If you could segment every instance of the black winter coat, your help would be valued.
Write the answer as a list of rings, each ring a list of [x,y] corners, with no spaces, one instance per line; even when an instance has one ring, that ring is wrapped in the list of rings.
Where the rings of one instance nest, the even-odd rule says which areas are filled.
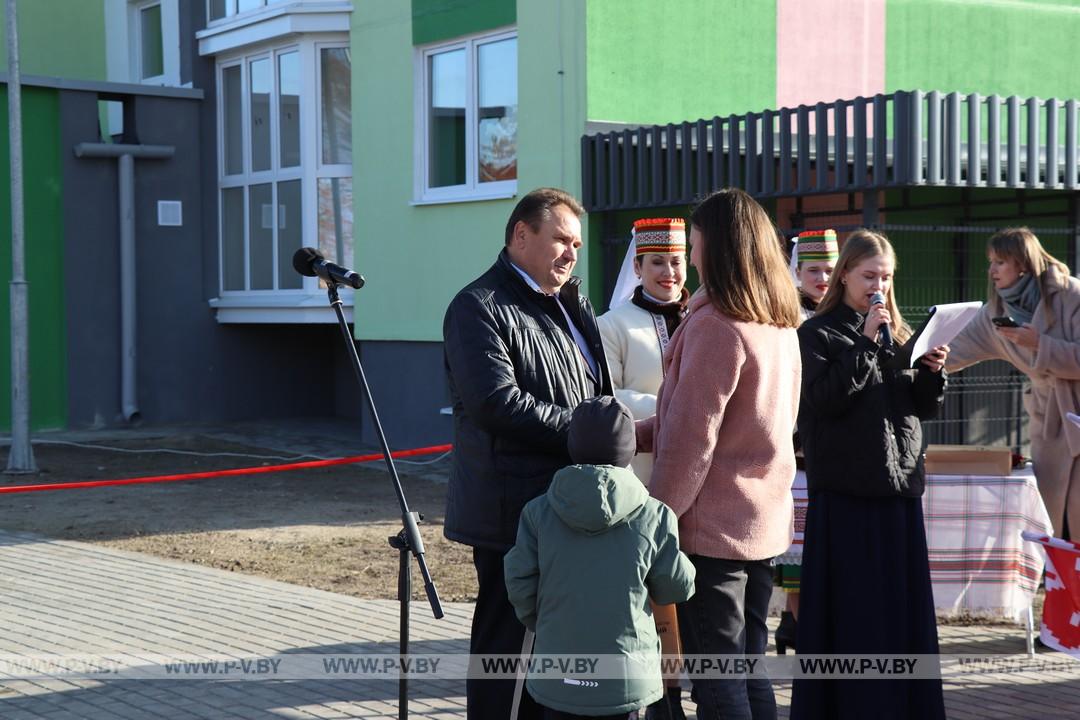
[[[601,338],[591,304],[579,291],[580,279],[573,277],[560,290],[561,301],[585,339],[601,372],[598,381],[591,378],[555,299],[533,290],[512,266],[504,249],[495,264],[483,275],[460,291],[450,303],[444,321],[444,354],[454,419],[454,448],[444,529],[446,538],[474,546],[507,551],[515,542],[520,514],[525,504],[546,491],[555,472],[571,463],[567,450],[567,431],[572,411],[583,399],[613,392]]]
[[[925,486],[924,452],[925,444],[920,421],[935,416],[944,397],[945,373],[934,373],[919,364],[916,369],[891,369],[885,364],[893,354],[862,334],[863,316],[844,304],[829,313],[806,320],[798,330],[802,359],[802,390],[798,426],[804,452],[808,491],[822,490],[864,497],[921,496]]]

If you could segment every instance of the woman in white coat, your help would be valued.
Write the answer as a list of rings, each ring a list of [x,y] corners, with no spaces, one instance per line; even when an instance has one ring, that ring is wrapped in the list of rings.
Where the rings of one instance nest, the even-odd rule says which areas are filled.
[[[663,218],[637,220],[634,224],[634,236],[611,302],[611,310],[597,318],[616,397],[630,408],[636,421],[655,415],[656,396],[663,379],[662,354],[677,326],[685,315],[689,294],[684,286],[686,277],[686,238],[684,220]],[[652,454],[638,454],[632,463],[634,472],[648,486],[651,475]]]
[[[633,237],[610,304],[611,309],[597,319],[616,397],[628,406],[636,421],[655,415],[657,393],[664,378],[662,357],[670,339],[686,313],[690,293],[684,288],[687,268],[685,222],[680,219],[641,219],[634,223]],[[673,605],[654,606],[654,616],[666,655],[681,655],[678,628]],[[681,705],[681,691],[677,682],[668,684],[667,696],[646,709],[645,720],[677,720],[685,717]],[[653,461],[652,454],[640,453],[633,459],[631,467],[645,485],[649,484]]]
[[[1047,253],[1035,235],[1027,227],[1004,229],[990,238],[988,245],[989,275],[988,302],[953,342],[946,366],[950,373],[984,360],[999,359],[1007,361],[1030,378],[1031,388],[1023,397],[1030,420],[1031,449],[1038,485],[1057,537],[1077,539],[1080,528],[1080,427],[1067,420],[1064,413],[1080,411],[1080,281],[1070,276],[1068,267]],[[999,327],[993,319],[1009,317],[1017,327]]]

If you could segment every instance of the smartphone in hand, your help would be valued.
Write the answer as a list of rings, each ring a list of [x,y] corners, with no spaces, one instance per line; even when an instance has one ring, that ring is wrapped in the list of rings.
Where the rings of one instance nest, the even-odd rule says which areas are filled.
[[[1021,325],[1008,316],[991,317],[991,322],[998,327],[1005,327],[1016,328],[1021,327]]]

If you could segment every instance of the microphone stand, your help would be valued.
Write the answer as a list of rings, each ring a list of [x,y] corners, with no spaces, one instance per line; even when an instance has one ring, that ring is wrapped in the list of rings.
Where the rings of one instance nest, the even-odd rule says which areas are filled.
[[[444,614],[435,585],[425,560],[425,552],[417,521],[422,520],[422,516],[409,510],[400,480],[396,470],[358,354],[344,314],[336,283],[327,281],[329,302],[335,311],[347,350],[371,414],[401,510],[403,529],[395,536],[388,537],[390,546],[399,551],[399,566],[398,589],[400,628],[399,633],[399,720],[405,720],[408,716],[408,681],[405,669],[408,656],[410,603],[412,586],[409,560],[408,556],[411,551],[419,566],[428,600],[435,619],[443,618]]]

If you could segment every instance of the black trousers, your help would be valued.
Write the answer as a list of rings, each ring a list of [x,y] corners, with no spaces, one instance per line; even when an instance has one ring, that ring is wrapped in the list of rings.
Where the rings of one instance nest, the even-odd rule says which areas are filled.
[[[728,560],[692,555],[690,559],[696,568],[695,595],[677,606],[681,638],[685,655],[764,655],[768,640],[766,621],[772,589],[772,568],[769,560],[754,561]],[[701,720],[777,720],[777,709],[771,682],[766,678],[728,679],[693,679],[692,699],[697,703],[697,717]]]
[[[472,623],[470,650],[472,654],[492,654],[517,655],[521,653],[525,630],[508,599],[504,576],[503,561],[505,552],[482,548],[473,548],[473,556],[479,588]],[[541,720],[542,710],[523,687],[517,718],[511,718],[515,686],[515,679],[486,680],[468,679],[466,683],[467,713],[468,720]]]

